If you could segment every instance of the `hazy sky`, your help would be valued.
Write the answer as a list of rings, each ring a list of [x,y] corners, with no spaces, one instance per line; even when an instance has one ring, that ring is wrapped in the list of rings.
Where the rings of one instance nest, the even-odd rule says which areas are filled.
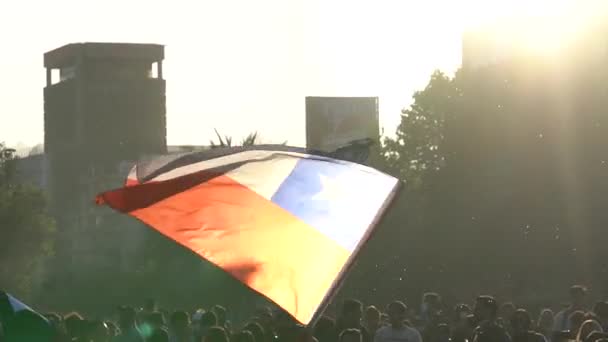
[[[32,145],[43,141],[43,88],[45,81],[42,53],[68,43],[89,41],[155,43],[166,45],[165,74],[167,89],[168,143],[173,144],[207,144],[213,136],[213,128],[238,140],[252,131],[259,131],[265,141],[281,142],[287,140],[294,145],[304,145],[304,96],[380,96],[381,126],[392,133],[399,120],[400,109],[409,103],[413,91],[424,86],[433,69],[453,72],[460,63],[461,39],[465,9],[451,1],[262,0],[182,1],[78,1],[60,0],[48,1],[6,0],[0,7],[0,35],[4,47],[0,56],[2,70],[0,86],[0,140],[12,145],[21,142]]]

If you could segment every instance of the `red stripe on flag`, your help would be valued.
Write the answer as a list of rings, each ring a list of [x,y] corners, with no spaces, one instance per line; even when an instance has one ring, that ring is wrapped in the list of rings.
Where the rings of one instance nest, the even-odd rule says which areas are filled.
[[[221,175],[222,173],[205,170],[196,172],[181,177],[159,182],[150,182],[109,191],[101,194],[96,197],[96,204],[101,205],[106,204],[115,209],[124,213],[128,213],[135,210],[147,207],[157,202],[187,190],[195,186]]]

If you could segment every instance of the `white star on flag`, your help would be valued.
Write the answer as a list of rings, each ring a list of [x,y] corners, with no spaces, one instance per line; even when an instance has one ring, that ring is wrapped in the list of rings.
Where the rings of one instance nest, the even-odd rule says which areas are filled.
[[[320,191],[315,194],[311,199],[319,201],[323,200],[324,201],[330,201],[335,200],[344,196],[345,192],[340,183],[339,182],[324,175],[320,174],[319,176],[321,185]]]

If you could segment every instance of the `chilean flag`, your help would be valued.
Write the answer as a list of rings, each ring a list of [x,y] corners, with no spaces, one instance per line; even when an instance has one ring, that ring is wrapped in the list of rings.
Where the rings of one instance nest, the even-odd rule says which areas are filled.
[[[394,197],[400,184],[397,179],[365,166],[311,153],[303,149],[269,145],[248,147],[212,149],[207,151],[165,156],[136,165],[128,176],[125,187],[98,195],[97,201],[136,218],[218,266],[251,288],[276,303],[301,323],[308,324],[323,307],[337,288],[349,266],[372,232],[377,222]]]
[[[21,311],[29,311],[35,314],[48,323],[48,320],[18,299],[6,292],[0,290],[0,323],[7,320],[15,314]]]

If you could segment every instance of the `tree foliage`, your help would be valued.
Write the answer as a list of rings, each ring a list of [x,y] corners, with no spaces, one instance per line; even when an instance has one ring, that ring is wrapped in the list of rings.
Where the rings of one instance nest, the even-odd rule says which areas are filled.
[[[210,144],[211,148],[229,147],[233,147],[232,137],[228,136],[221,137],[223,136],[215,128],[215,132],[218,139],[217,143],[211,139]],[[240,146],[252,146],[258,143],[258,132],[253,132],[249,134],[249,135],[242,139]]]
[[[46,200],[44,195],[41,191],[19,181],[16,165],[15,151],[0,143],[0,279],[2,279],[2,286],[8,290],[31,298],[41,281],[44,274],[43,270],[46,262],[53,253],[53,247],[55,226],[53,221],[46,211]]]
[[[406,185],[399,200],[365,251],[354,274],[364,289],[366,281],[381,294],[402,293],[406,296],[430,289],[458,298],[489,290],[504,298],[525,301],[535,300],[541,306],[560,298],[564,288],[578,282],[590,285],[599,296],[608,293],[608,253],[606,249],[605,228],[608,224],[608,214],[603,208],[608,190],[608,114],[608,85],[600,80],[607,70],[601,63],[564,63],[552,65],[536,60],[515,60],[475,69],[460,70],[452,78],[440,73],[434,73],[425,89],[415,94],[413,104],[404,111],[395,137],[386,139],[382,151],[386,169],[404,180]],[[374,280],[385,274],[390,278],[380,284]]]

